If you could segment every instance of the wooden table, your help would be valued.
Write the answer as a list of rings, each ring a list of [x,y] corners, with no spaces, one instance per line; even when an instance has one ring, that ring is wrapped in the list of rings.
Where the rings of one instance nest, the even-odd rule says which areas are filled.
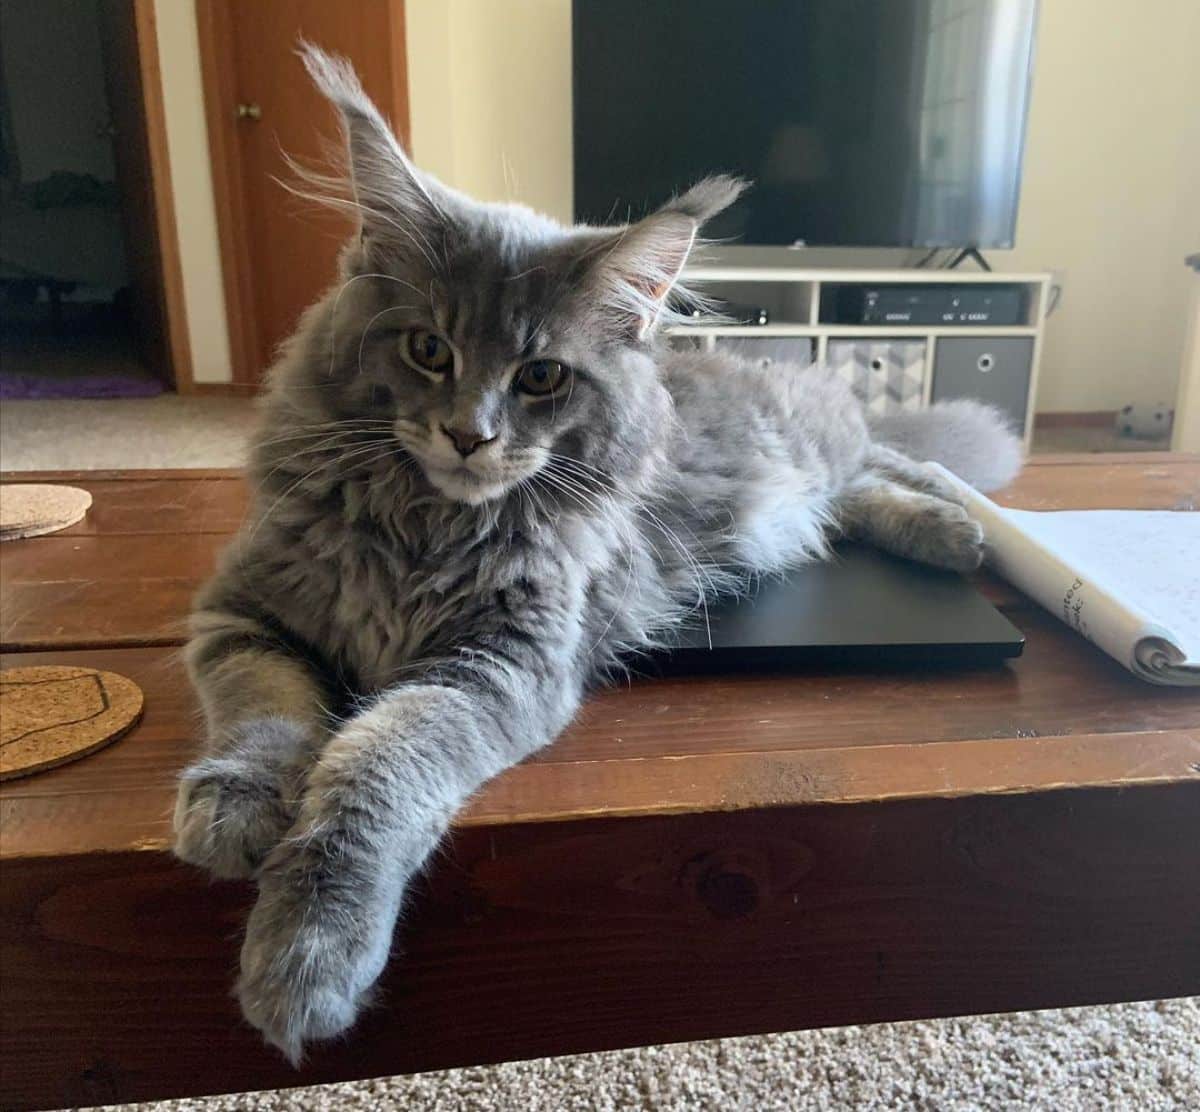
[[[91,1104],[290,1085],[623,1046],[797,1028],[1200,993],[1200,694],[1145,685],[1005,585],[983,576],[983,587],[1029,638],[1024,657],[1005,666],[973,671],[810,670],[781,675],[634,682],[595,697],[557,745],[491,784],[467,809],[405,922],[379,1005],[343,1044],[321,1049],[295,1074],[242,1023],[229,993],[250,886],[213,882],[167,854],[173,776],[193,751],[194,709],[176,654],[188,599],[244,511],[245,490],[233,472],[54,475],[92,490],[96,502],[86,521],[58,535],[3,545],[0,619],[6,664],[79,663],[124,672],[145,689],[146,717],[132,735],[82,762],[2,786],[3,936],[0,1106],[12,1108]],[[1200,456],[1041,457],[1002,500],[1028,508],[1109,507],[1198,508]]]

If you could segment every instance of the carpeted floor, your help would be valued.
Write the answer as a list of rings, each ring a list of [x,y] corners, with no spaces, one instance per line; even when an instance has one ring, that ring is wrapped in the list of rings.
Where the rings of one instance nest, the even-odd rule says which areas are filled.
[[[302,1112],[330,1109],[405,1109],[432,1112],[613,1112],[640,1109],[675,1112],[799,1112],[830,1109],[865,1110],[935,1109],[939,1112],[1024,1109],[1051,1112],[1179,1112],[1200,1108],[1200,997],[1171,1001],[839,1029],[697,1043],[517,1063],[323,1087],[123,1107],[182,1112]]]
[[[147,468],[208,468],[241,466],[245,461],[247,439],[256,418],[252,401],[242,398],[180,396],[166,393],[158,397],[130,399],[88,399],[6,400],[0,404],[0,470]]]

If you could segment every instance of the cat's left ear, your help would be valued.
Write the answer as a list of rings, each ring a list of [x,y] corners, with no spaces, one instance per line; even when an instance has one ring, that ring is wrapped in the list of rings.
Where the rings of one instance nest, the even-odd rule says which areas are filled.
[[[601,285],[600,295],[609,310],[640,339],[652,331],[662,316],[668,296],[678,280],[704,223],[734,202],[747,186],[737,178],[721,175],[706,178],[647,217],[607,237],[596,249],[595,275]]]
[[[436,181],[416,170],[380,111],[366,94],[349,60],[302,41],[297,51],[316,87],[338,110],[346,142],[349,173],[349,198],[340,198],[327,191],[319,199],[352,210],[360,221],[363,240],[398,247],[417,244],[427,250],[431,231],[446,226],[443,192]],[[300,167],[294,167],[300,175],[319,186],[326,180]]]

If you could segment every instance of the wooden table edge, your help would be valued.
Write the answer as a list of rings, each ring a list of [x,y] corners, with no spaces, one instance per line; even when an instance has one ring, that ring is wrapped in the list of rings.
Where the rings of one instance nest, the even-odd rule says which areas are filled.
[[[1043,466],[1074,465],[1089,462],[1106,466],[1119,465],[1152,465],[1156,463],[1200,463],[1200,452],[1164,450],[1149,450],[1145,451],[1043,453],[1027,457],[1023,466]]]
[[[454,829],[491,828],[610,819],[614,820],[811,807],[850,806],[913,799],[944,799],[1090,789],[1148,787],[1200,781],[1200,726],[1195,730],[944,741],[778,751],[754,751],[521,765],[488,784],[455,820]],[[161,798],[159,829],[103,840],[90,827],[85,840],[60,830],[62,840],[23,844],[20,822],[40,809],[61,806],[63,795],[21,794],[0,799],[0,862],[110,853],[168,851],[170,842],[166,824],[171,802],[161,786],[122,793],[125,798],[148,793]],[[546,798],[557,801],[553,810],[537,804]],[[44,837],[47,825],[35,824]]]
[[[1200,722],[1196,729],[1016,738],[971,739],[774,751],[746,751],[524,765],[489,785],[461,813],[455,825],[464,828],[527,822],[556,822],[608,816],[616,818],[758,810],[804,806],[841,806],[909,799],[951,798],[1107,787],[1129,787],[1200,780]],[[550,813],[525,801],[545,798],[551,789],[560,806]]]
[[[0,483],[81,483],[134,482],[166,479],[175,480],[219,481],[240,480],[246,476],[242,467],[224,468],[182,468],[37,470],[33,471],[0,471]]]

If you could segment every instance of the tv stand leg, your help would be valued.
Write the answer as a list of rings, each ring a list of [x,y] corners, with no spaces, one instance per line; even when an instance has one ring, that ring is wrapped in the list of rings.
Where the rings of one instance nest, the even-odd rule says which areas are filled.
[[[968,260],[974,260],[983,271],[991,272],[992,268],[981,253],[976,247],[963,247],[946,265],[946,269],[955,269]]]

